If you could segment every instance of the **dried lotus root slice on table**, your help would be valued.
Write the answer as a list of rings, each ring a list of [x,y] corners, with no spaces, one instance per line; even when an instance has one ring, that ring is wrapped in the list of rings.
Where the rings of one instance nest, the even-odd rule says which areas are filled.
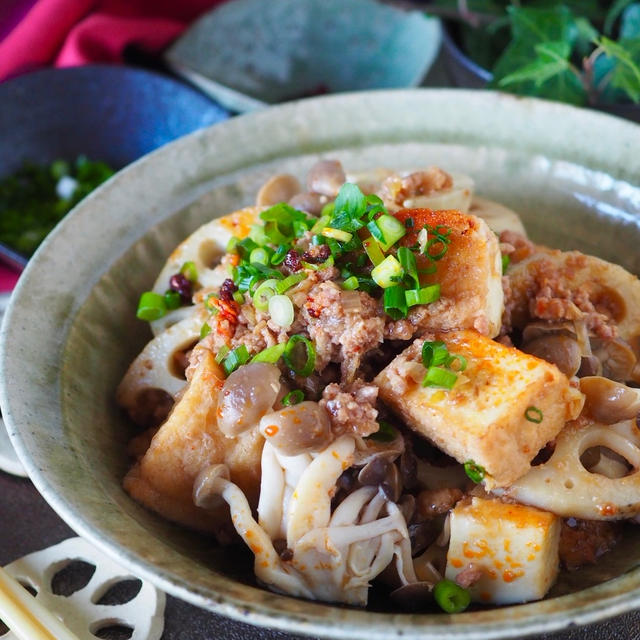
[[[577,421],[568,423],[557,438],[554,451],[548,461],[532,468],[529,472],[504,490],[503,494],[522,503],[538,507],[564,517],[573,517],[589,520],[612,520],[632,518],[640,513],[640,432],[634,419],[611,425],[594,422],[582,425]],[[589,470],[585,468],[583,454],[599,446],[600,459]]]
[[[142,581],[106,556],[80,537],[74,537],[55,545],[30,554],[13,562],[5,567],[6,571],[21,584],[36,592],[36,599],[46,608],[59,617],[68,628],[80,638],[96,637],[97,632],[112,627],[123,627],[131,630],[130,640],[160,640],[164,627],[165,594],[146,581]],[[94,570],[87,583],[68,595],[59,595],[54,592],[55,577],[66,568],[73,570],[73,564],[78,561],[92,565]],[[131,597],[131,588],[122,589],[121,598],[117,597],[117,585],[132,581],[140,581],[140,589]],[[17,640],[18,636],[11,631],[2,636],[3,640]]]

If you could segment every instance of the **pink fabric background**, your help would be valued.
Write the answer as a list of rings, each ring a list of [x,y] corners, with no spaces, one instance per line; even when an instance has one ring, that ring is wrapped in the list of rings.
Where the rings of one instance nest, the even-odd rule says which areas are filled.
[[[31,70],[50,65],[61,66],[75,66],[93,62],[121,64],[124,50],[129,45],[135,45],[152,54],[160,52],[203,12],[221,2],[223,0],[36,0],[24,0],[24,6],[33,5],[0,43],[0,81]],[[13,16],[21,9],[14,1]]]

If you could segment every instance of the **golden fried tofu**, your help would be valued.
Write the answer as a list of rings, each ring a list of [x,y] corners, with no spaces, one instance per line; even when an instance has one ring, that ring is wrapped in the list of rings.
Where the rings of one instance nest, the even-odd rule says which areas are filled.
[[[400,241],[406,246],[411,246],[418,242],[419,231],[428,225],[428,229],[437,230],[448,239],[446,244],[437,241],[437,233],[428,230],[428,238],[436,241],[428,251],[436,257],[446,249],[446,253],[433,263],[425,257],[418,256],[418,268],[436,265],[435,273],[420,277],[423,285],[439,283],[441,288],[441,296],[439,300],[428,305],[421,305],[411,310],[409,316],[410,322],[421,330],[473,329],[492,338],[500,332],[503,304],[502,273],[501,255],[498,240],[485,221],[478,217],[453,210],[403,209],[393,214],[406,225],[409,218],[413,221],[410,232]]]
[[[256,427],[234,438],[226,437],[217,427],[217,397],[224,383],[224,374],[210,351],[203,350],[200,362],[184,394],[153,438],[147,451],[126,475],[123,485],[133,498],[167,518],[196,529],[207,531],[219,530],[227,515],[226,507],[217,511],[206,511],[194,505],[192,496],[194,480],[202,470],[214,464],[224,463],[228,466],[231,480],[243,490],[252,505],[256,506],[260,483],[260,463],[264,439]]]
[[[490,340],[473,330],[434,333],[429,339],[444,342],[450,354],[462,355],[466,360],[467,366],[451,389],[421,385],[426,372],[422,364],[421,353],[424,340],[418,339],[381,371],[374,381],[380,388],[379,397],[400,415],[410,428],[433,441],[437,446],[460,462],[472,460],[486,469],[485,483],[488,488],[507,485],[524,475],[530,467],[530,462],[541,448],[558,434],[566,422],[578,417],[585,398],[553,364]]]
[[[468,587],[473,601],[489,604],[506,604],[530,601],[542,598],[553,584],[558,573],[559,557],[560,519],[551,513],[527,506],[477,498],[473,498],[470,503],[459,502],[451,513],[450,525],[451,529],[450,542],[447,557],[446,578],[454,580],[465,571],[473,572],[473,583]]]

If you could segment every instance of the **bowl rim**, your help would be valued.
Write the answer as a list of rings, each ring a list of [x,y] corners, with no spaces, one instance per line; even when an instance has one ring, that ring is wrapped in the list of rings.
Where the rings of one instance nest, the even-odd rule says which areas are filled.
[[[28,264],[16,288],[0,330],[0,402],[12,442],[37,489],[62,518],[81,535],[136,573],[170,593],[197,605],[241,621],[291,632],[338,638],[507,638],[518,628],[518,636],[559,630],[570,625],[590,623],[640,607],[640,569],[571,595],[500,609],[501,621],[491,621],[492,611],[463,613],[450,616],[419,614],[384,614],[346,609],[300,601],[222,579],[216,582],[217,593],[190,584],[183,578],[158,572],[157,568],[123,543],[125,537],[93,528],[77,495],[63,495],[60,472],[46,466],[47,441],[36,444],[37,423],[31,408],[48,383],[53,412],[60,408],[60,360],[73,319],[98,280],[128,248],[162,218],[163,212],[137,206],[143,181],[157,180],[156,199],[164,199],[167,212],[175,212],[186,199],[194,197],[193,182],[198,176],[223,177],[241,169],[306,153],[325,153],[347,147],[406,141],[464,143],[519,149],[577,163],[633,183],[640,174],[640,157],[635,152],[640,134],[638,125],[607,115],[556,103],[492,92],[451,89],[412,89],[340,94],[290,103],[232,119],[186,136],[151,153],[122,170],[79,204],[42,244]],[[90,265],[78,264],[71,303],[52,300],[52,317],[43,319],[50,332],[46,336],[30,335],[28,320],[38,307],[32,296],[55,279],[51,260],[72,247],[80,255],[91,246]],[[97,232],[91,222],[110,202],[125,197],[128,208],[118,214],[127,224],[107,234],[109,242],[95,244]],[[266,129],[272,133],[269,144],[262,143],[219,157],[214,155],[216,144],[229,143]],[[42,374],[23,370],[24,352],[35,340],[45,366]],[[206,155],[197,168],[186,168],[176,176],[166,166],[186,159],[194,150]],[[518,140],[505,130],[505,118],[520,127]],[[65,461],[74,464],[74,451],[64,450]],[[615,140],[617,153],[614,160],[608,155]],[[400,109],[407,117],[392,121]],[[550,129],[549,123],[572,125]],[[292,600],[299,606],[286,611]],[[212,164],[203,170],[204,159]],[[568,613],[561,608],[571,602]]]

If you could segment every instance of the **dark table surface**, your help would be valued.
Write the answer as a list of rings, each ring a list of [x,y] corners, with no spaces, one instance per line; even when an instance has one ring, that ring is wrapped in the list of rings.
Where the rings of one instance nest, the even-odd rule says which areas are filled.
[[[29,480],[13,477],[0,471],[0,565],[5,565],[22,556],[57,543],[76,534],[55,514]],[[303,640],[302,636],[295,636],[277,631],[257,628],[218,616],[210,612],[195,607],[172,597],[168,597],[165,612],[165,629],[161,640],[206,640],[222,638],[226,640]],[[640,640],[640,612],[635,611],[617,618],[587,627],[570,629],[556,634],[538,636],[537,640]]]

